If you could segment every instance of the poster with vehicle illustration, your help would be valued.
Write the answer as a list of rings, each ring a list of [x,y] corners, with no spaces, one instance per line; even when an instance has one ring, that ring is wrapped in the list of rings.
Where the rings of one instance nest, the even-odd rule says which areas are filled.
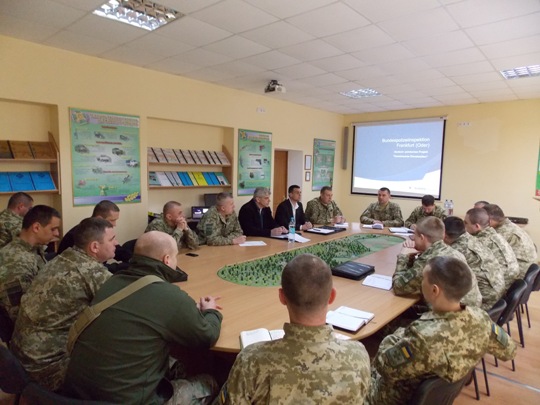
[[[106,199],[118,203],[137,203],[141,201],[140,154],[139,134],[140,128],[139,117],[135,116],[70,108],[71,156],[74,206],[93,205],[102,200]]]

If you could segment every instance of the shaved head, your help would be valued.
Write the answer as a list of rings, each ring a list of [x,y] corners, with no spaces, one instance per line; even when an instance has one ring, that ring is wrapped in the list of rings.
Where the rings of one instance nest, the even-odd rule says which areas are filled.
[[[151,258],[159,261],[163,261],[163,258],[168,255],[174,257],[178,254],[177,242],[169,235],[163,232],[157,231],[150,231],[140,236],[137,240],[134,249],[134,254]]]

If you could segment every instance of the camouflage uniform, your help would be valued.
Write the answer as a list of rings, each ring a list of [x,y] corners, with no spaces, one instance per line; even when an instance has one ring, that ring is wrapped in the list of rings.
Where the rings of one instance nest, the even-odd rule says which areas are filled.
[[[184,231],[180,229],[176,228],[176,226],[172,227],[168,226],[162,218],[155,218],[147,227],[145,232],[154,231],[160,231],[168,234],[172,236],[177,242],[179,248],[197,249],[199,244],[198,237],[189,227]]]
[[[490,250],[491,250],[501,266],[503,270],[505,283],[505,292],[515,280],[520,278],[519,276],[520,272],[519,265],[512,249],[502,236],[497,233],[492,227],[488,227],[473,235],[485,246]]]
[[[382,222],[384,226],[389,227],[400,227],[404,224],[402,216],[401,210],[398,204],[392,202],[388,202],[387,204],[382,206],[377,202],[370,204],[362,214],[360,218],[360,222],[364,224],[373,224],[377,220]]]
[[[467,307],[461,311],[440,313],[428,312],[405,328],[400,328],[392,335],[387,336],[381,343],[373,362],[372,375],[372,386],[368,403],[389,405],[407,403],[416,389],[422,381],[433,376],[437,376],[449,382],[455,382],[464,377],[478,363],[486,352],[506,361],[514,358],[516,353],[516,345],[503,329],[493,323],[486,312],[478,308]]]
[[[22,227],[23,217],[18,215],[14,213],[9,209],[4,209],[0,214],[0,248],[4,247],[16,237],[19,233]]]
[[[335,216],[343,216],[342,212],[337,205],[333,200],[327,205],[322,204],[319,197],[317,197],[307,203],[305,213],[306,221],[310,222],[313,224],[318,224],[327,225],[333,223]]]
[[[442,240],[434,242],[429,248],[412,259],[410,255],[399,254],[395,272],[392,278],[392,286],[396,295],[421,294],[421,286],[424,267],[431,258],[441,256],[447,256],[456,258],[466,263],[465,257],[459,252],[446,245]],[[480,306],[482,299],[478,286],[476,278],[473,273],[472,281],[473,285],[470,291],[463,297],[462,302],[467,305],[476,306]]]
[[[62,383],[66,367],[69,359],[66,352],[66,346],[69,329],[85,307],[89,305],[98,289],[111,275],[103,265],[77,247],[68,249],[48,263],[38,274],[22,300],[11,344],[12,350],[32,379],[51,390],[57,390]]]
[[[410,227],[412,224],[416,224],[420,219],[427,217],[431,217],[431,216],[439,218],[443,221],[447,216],[443,208],[439,207],[440,206],[435,206],[433,211],[429,214],[425,213],[422,206],[418,206],[411,213],[409,217],[405,222],[405,227],[411,228]]]
[[[495,228],[495,231],[502,236],[508,243],[514,252],[520,268],[519,277],[523,279],[530,265],[537,261],[537,254],[535,245],[530,236],[521,228],[517,225],[513,223],[507,218],[505,218],[501,225]]]
[[[370,360],[365,348],[360,342],[339,340],[333,336],[333,330],[331,326],[310,327],[287,323],[284,325],[285,337],[278,340],[253,344],[242,350],[237,357],[228,379],[215,403],[239,405],[256,404],[362,404],[368,393],[370,382]]]
[[[505,288],[504,273],[499,263],[492,252],[488,249],[477,239],[465,232],[454,241],[450,246],[464,255],[470,268],[476,276],[480,292],[482,296],[482,301],[481,308],[488,311],[505,293]]]
[[[33,246],[16,236],[14,240],[0,250],[0,303],[7,311],[11,319],[15,322],[18,312],[21,298],[30,286],[34,278],[41,269],[46,263],[42,246]]]
[[[197,227],[200,243],[204,244],[220,246],[233,244],[233,239],[243,235],[243,232],[237,216],[234,212],[226,218],[219,214],[219,213],[214,205],[204,214]]]

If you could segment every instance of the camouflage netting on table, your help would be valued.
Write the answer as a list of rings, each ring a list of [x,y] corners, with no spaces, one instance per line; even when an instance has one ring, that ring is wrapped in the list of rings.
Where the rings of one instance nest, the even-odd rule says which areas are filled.
[[[218,276],[227,281],[246,286],[280,286],[282,268],[294,257],[300,254],[308,253],[313,254],[321,258],[332,267],[361,257],[403,242],[402,238],[393,236],[366,234],[359,234],[318,244],[276,254],[272,256],[237,264],[225,266],[218,271]]]

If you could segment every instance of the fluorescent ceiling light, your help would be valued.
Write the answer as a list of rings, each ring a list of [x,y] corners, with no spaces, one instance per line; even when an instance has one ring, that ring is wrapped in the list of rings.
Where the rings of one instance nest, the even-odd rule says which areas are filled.
[[[147,0],[109,0],[94,11],[93,14],[125,23],[141,28],[152,31],[168,23],[184,16],[183,14],[169,8]]]
[[[513,69],[505,70],[500,71],[503,77],[508,80],[510,79],[525,78],[529,77],[540,76],[540,65],[533,65],[529,66],[519,67]]]
[[[368,97],[379,96],[382,94],[377,91],[370,88],[363,88],[365,89],[350,90],[352,91],[344,92],[340,92],[341,95],[352,98],[363,98]]]

